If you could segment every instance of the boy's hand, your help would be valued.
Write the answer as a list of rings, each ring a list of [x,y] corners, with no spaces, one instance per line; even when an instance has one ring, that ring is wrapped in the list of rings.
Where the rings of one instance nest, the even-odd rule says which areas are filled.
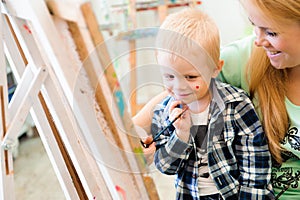
[[[182,114],[182,116],[173,123],[174,127],[176,128],[176,132],[179,138],[184,141],[187,142],[188,142],[190,134],[191,120],[189,112],[186,111],[186,112]],[[183,102],[179,101],[175,101],[170,105],[169,114],[169,120],[171,121],[174,119],[183,112],[183,109],[177,107]],[[188,105],[183,105],[186,106]]]

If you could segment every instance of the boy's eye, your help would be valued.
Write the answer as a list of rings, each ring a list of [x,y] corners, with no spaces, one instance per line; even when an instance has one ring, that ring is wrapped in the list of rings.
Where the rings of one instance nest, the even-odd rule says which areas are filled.
[[[175,76],[174,75],[166,74],[165,73],[164,78],[167,80],[173,80]]]
[[[188,80],[194,80],[198,78],[198,76],[186,76],[184,77]]]

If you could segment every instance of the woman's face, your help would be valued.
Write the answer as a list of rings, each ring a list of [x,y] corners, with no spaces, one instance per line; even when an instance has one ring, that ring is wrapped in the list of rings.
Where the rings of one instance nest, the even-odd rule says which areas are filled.
[[[279,69],[295,67],[300,65],[300,26],[299,22],[292,23],[278,24],[280,28],[281,32],[276,32],[273,23],[274,19],[270,20],[267,18],[265,18],[261,11],[251,4],[250,1],[245,1],[245,7],[248,13],[248,17],[250,21],[254,27],[255,33],[257,37],[255,41],[256,45],[264,48],[269,59],[271,63],[274,67]]]

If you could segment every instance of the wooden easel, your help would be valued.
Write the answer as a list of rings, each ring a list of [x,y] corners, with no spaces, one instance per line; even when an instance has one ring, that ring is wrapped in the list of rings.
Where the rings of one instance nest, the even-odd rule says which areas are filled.
[[[158,199],[157,192],[150,193],[150,189],[156,191],[151,181],[142,174],[145,163],[137,137],[130,137],[131,133],[135,136],[135,130],[127,112],[123,111],[124,115],[119,117],[120,126],[124,127],[123,131],[114,124],[117,119],[112,114],[113,108],[107,106],[103,93],[105,91],[115,109],[119,109],[115,102],[115,96],[109,89],[117,83],[110,75],[114,72],[108,56],[103,50],[87,57],[88,45],[95,47],[101,38],[101,33],[96,31],[94,18],[88,4],[68,4],[53,2],[51,9],[53,13],[62,19],[56,20],[50,14],[44,1],[26,0],[1,1],[1,18],[0,22],[2,34],[0,50],[1,58],[1,80],[0,84],[1,116],[1,140],[2,144],[1,155],[1,199],[13,199],[14,195],[12,158],[10,148],[15,135],[30,111],[48,155],[67,199]],[[83,67],[79,66],[78,60],[70,54],[70,48],[65,46],[57,26],[59,20],[67,24],[76,45],[80,62],[84,60]],[[4,62],[4,52],[10,63],[18,82],[17,88],[11,102],[7,103],[7,98],[6,78],[2,77],[6,67]],[[100,80],[101,86],[95,74],[102,72],[101,66],[108,66],[106,75]],[[122,171],[113,167],[122,166]],[[63,12],[58,11],[63,8]]]
[[[130,165],[135,169],[139,167],[144,168],[143,158],[139,155],[141,151],[139,139],[135,132],[134,127],[123,96],[119,96],[122,92],[119,83],[107,49],[106,48],[104,39],[98,28],[98,23],[91,7],[90,3],[85,3],[79,6],[80,9],[76,9],[69,5],[65,5],[62,3],[57,3],[54,1],[50,1],[48,5],[52,14],[60,18],[68,21],[68,27],[72,34],[77,50],[82,61],[84,60],[84,66],[96,92],[96,100],[101,109],[110,128],[114,139],[119,147],[127,151],[133,151],[136,155],[127,155]],[[144,174],[142,177],[150,199],[158,199],[158,195],[152,178]],[[122,125],[126,132],[133,136],[129,136],[127,140],[123,133],[117,130],[116,126],[114,121],[122,121]],[[98,56],[100,63],[93,63],[91,56],[87,60],[87,53],[94,50],[97,57]],[[103,99],[107,98],[107,102],[121,102],[123,106],[114,105],[114,108],[110,108]],[[103,74],[103,69],[105,72],[105,77],[100,80],[102,87],[100,87],[95,75],[99,74]],[[111,113],[116,110],[119,110],[120,114],[120,118],[114,119]],[[64,8],[68,8],[73,14],[67,16]],[[133,165],[136,158],[139,162],[140,166]],[[114,101],[110,98],[107,97],[114,97]],[[101,68],[100,66],[104,67],[105,69]]]

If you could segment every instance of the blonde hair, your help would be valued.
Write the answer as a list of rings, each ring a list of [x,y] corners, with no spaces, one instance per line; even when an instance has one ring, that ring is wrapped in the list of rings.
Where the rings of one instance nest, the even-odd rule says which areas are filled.
[[[204,50],[210,58],[214,64],[214,66],[218,65],[220,54],[220,42],[219,31],[216,25],[212,19],[206,14],[198,9],[194,8],[187,8],[175,13],[168,15],[160,27],[157,40],[158,45],[180,54],[189,51],[190,53],[197,54],[199,51]]]
[[[270,151],[273,157],[278,163],[282,163],[280,142],[283,140],[287,132],[289,125],[289,120],[285,104],[287,73],[286,69],[277,69],[272,66],[268,57],[264,49],[260,47],[254,47],[252,54],[247,64],[247,68],[250,97],[258,100],[258,108],[261,113],[263,126],[268,139]],[[300,0],[241,0],[242,1],[251,1],[252,4],[263,13],[266,18],[280,31],[280,23],[292,24],[296,22],[300,24]]]
[[[257,107],[261,114],[262,123],[266,134],[268,139],[269,147],[274,159],[279,163],[282,163],[281,156],[281,150],[280,143],[283,139],[287,131],[289,123],[287,112],[285,105],[285,85],[287,78],[287,74],[285,69],[276,69],[271,66],[269,58],[267,57],[264,49],[260,47],[254,47],[252,54],[248,62],[247,67],[247,71],[249,75],[249,91],[251,99],[257,98],[258,102]]]
[[[280,24],[289,24],[290,22],[297,23],[300,25],[300,1],[298,0],[246,0],[240,0],[242,4],[247,1],[251,1],[251,4],[259,10],[261,11],[261,12],[268,21],[274,25],[274,27],[278,29],[277,31],[281,31],[281,27]]]

